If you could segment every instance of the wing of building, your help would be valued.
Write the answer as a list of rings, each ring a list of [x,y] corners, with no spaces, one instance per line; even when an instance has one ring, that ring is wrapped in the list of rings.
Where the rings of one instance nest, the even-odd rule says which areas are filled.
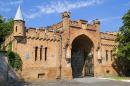
[[[12,43],[12,51],[17,52],[20,56],[22,60],[23,63],[22,70],[21,74],[24,79],[35,79],[39,78],[46,79],[53,79],[64,78],[68,79],[87,76],[108,76],[117,75],[116,71],[115,70],[112,65],[114,61],[113,50],[113,49],[117,47],[117,45],[115,42],[116,34],[118,33],[114,32],[100,32],[100,21],[96,19],[90,24],[85,20],[81,20],[81,19],[75,21],[71,20],[69,12],[64,12],[62,15],[62,21],[58,23],[48,27],[44,28],[26,28],[24,19],[23,18],[22,13],[19,7],[15,17],[14,20],[14,24],[13,33],[9,36],[6,39],[2,46],[6,51],[10,42]]]

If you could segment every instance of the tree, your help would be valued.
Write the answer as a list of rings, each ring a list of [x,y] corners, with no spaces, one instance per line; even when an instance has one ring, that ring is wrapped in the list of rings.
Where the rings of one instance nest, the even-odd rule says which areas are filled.
[[[10,35],[13,31],[13,19],[12,18],[8,19],[4,19],[1,15],[0,18],[0,46],[4,41],[6,36]],[[8,47],[7,50],[7,54],[9,65],[13,67],[11,68],[14,68],[16,71],[21,69],[22,67],[22,61],[20,57],[17,53],[12,51],[12,42],[11,42],[6,46]]]
[[[12,33],[13,29],[13,19],[12,18],[5,20],[7,19],[4,19],[1,15],[0,18],[0,46],[4,41],[6,36],[10,35]]]
[[[122,18],[123,22],[123,26],[121,27],[117,36],[116,42],[117,41],[119,43],[118,46],[117,55],[118,57],[122,57],[127,59],[130,60],[130,9]]]
[[[128,11],[122,18],[123,22],[123,26],[119,29],[119,34],[118,32],[116,41],[118,44],[118,46],[116,50],[117,59],[115,61],[117,64],[118,68],[120,68],[121,75],[127,75],[129,70],[130,70],[129,66],[130,67],[129,63],[130,65],[130,10],[128,10]]]

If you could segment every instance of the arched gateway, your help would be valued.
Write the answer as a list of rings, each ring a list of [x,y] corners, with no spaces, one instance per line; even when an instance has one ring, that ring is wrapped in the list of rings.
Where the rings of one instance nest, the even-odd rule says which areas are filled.
[[[72,45],[71,56],[71,60],[72,74],[73,78],[77,78],[87,76],[92,76],[94,75],[93,64],[93,42],[85,35],[81,35],[77,37],[73,40]]]

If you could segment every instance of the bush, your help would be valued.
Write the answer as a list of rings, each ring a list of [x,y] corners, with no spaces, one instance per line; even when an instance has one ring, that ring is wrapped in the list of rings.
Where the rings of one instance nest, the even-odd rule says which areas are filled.
[[[8,51],[7,53],[9,65],[13,67],[11,68],[13,68],[17,71],[22,69],[22,61],[19,55],[16,53],[12,51]]]

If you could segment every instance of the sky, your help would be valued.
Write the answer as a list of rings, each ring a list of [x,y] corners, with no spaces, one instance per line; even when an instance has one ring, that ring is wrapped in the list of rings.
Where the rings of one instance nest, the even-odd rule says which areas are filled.
[[[64,11],[68,11],[71,12],[71,18],[72,20],[76,20],[81,19],[86,20],[91,23],[93,21],[91,20],[99,19],[101,23],[100,27],[100,31],[102,32],[109,31],[118,31],[121,26],[122,26],[122,21],[121,19],[124,14],[130,9],[130,0],[0,0],[0,15],[7,19],[10,18],[14,18],[15,15],[18,7],[20,4],[24,19],[26,23],[26,27],[46,27],[57,23],[61,21],[62,20],[61,15]]]

